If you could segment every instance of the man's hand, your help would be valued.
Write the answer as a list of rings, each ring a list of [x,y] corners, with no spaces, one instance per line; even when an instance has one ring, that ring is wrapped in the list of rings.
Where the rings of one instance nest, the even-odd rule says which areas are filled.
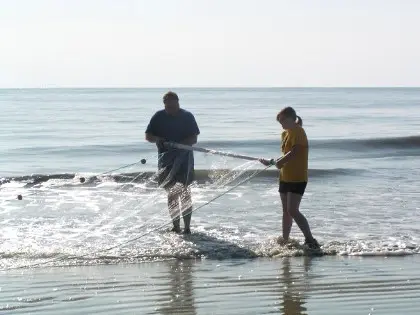
[[[196,144],[197,142],[197,135],[192,135],[194,136],[190,136],[181,141],[181,144],[190,145],[190,146]]]
[[[159,149],[163,149],[165,148],[165,144],[163,144],[167,141],[165,139],[161,138],[157,138],[156,140],[156,144]]]

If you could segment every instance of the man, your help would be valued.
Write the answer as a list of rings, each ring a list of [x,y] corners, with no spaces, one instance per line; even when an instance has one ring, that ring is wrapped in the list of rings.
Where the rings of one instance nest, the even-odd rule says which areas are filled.
[[[192,205],[191,194],[189,186],[192,182],[194,178],[194,158],[192,150],[183,150],[174,148],[164,143],[171,142],[192,145],[197,143],[197,136],[201,134],[193,114],[186,110],[180,108],[178,95],[173,92],[168,92],[163,97],[164,109],[156,112],[152,117],[147,127],[145,134],[146,140],[157,145],[159,158],[158,163],[158,182],[159,186],[165,188],[168,194],[168,207],[173,223],[172,231],[180,233],[180,206],[184,222],[184,234],[191,234],[190,225],[192,210]]]

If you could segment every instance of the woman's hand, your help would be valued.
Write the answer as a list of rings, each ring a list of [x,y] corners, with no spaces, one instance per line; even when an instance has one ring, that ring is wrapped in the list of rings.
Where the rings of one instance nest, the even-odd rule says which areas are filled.
[[[260,160],[259,158],[259,162],[266,166],[273,165],[273,160],[269,160],[261,158]]]

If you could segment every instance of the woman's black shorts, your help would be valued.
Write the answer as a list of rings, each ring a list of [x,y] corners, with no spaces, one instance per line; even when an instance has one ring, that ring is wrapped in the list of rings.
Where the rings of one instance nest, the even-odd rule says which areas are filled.
[[[279,188],[279,192],[282,193],[287,193],[289,192],[301,195],[303,195],[305,191],[307,184],[307,182],[286,182],[280,181]]]

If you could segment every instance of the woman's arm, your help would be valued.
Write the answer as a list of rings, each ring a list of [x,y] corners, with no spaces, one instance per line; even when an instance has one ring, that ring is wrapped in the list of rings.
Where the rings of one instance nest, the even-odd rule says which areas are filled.
[[[303,148],[303,146],[301,145],[296,145],[292,147],[292,149],[276,161],[274,161],[275,164],[278,169],[280,169],[289,161],[299,154]],[[260,159],[259,161],[266,166],[271,165],[273,160]]]
[[[299,144],[295,144],[289,152],[288,152],[276,162],[276,166],[279,170],[280,169],[288,162],[294,158],[301,152],[303,151],[303,146]]]

